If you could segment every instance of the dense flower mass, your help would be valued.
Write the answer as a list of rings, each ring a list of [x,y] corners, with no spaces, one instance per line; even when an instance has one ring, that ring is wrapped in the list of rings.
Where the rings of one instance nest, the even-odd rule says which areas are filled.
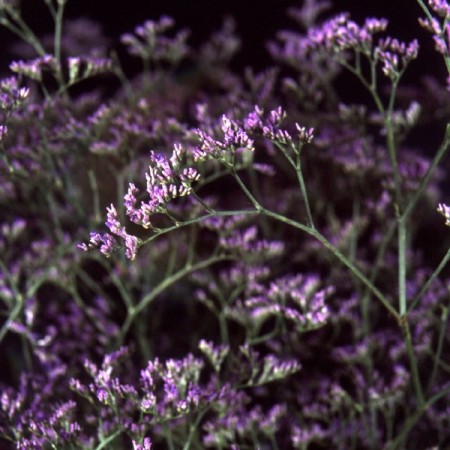
[[[293,26],[280,30],[266,46],[273,61],[260,73],[248,66],[240,74],[231,64],[241,44],[234,21],[228,17],[203,45],[191,47],[189,30],[179,30],[172,17],[150,18],[113,43],[91,19],[65,20],[65,6],[73,0],[43,1],[55,23],[50,35],[36,35],[18,1],[0,1],[0,24],[21,39],[10,48],[18,56],[0,81],[0,337],[2,364],[0,379],[0,448],[24,450],[295,449],[416,450],[445,449],[450,445],[449,314],[450,211],[444,159],[450,147],[450,3],[446,0],[407,0],[423,12],[415,39],[405,42],[389,32],[389,18],[354,19],[338,1],[304,0],[288,11]],[[404,77],[434,44],[436,61],[448,70],[448,76]]]

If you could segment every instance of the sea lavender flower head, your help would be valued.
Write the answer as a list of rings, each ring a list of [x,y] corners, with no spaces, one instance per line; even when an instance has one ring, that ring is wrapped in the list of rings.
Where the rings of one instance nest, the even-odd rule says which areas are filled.
[[[330,313],[328,308],[325,303],[325,299],[334,292],[334,288],[330,287],[323,289],[319,289],[319,281],[317,277],[313,276],[298,276],[288,276],[282,277],[270,283],[268,288],[260,293],[261,289],[257,289],[258,294],[251,297],[245,300],[245,304],[252,318],[253,322],[259,326],[268,318],[277,316],[284,317],[287,321],[292,322],[297,329],[306,331],[323,326],[328,320]]]
[[[194,148],[193,155],[195,161],[204,161],[211,158],[219,161],[225,164],[229,164],[230,160],[234,160],[234,157],[242,151],[244,155],[254,150],[254,142],[249,136],[246,130],[236,121],[224,114],[220,120],[220,127],[223,137],[217,138],[211,133],[198,129],[193,130],[194,134],[199,138],[200,145]]]
[[[439,15],[444,18],[446,18],[450,17],[450,5],[448,1],[446,0],[428,0],[428,3],[431,9]]]
[[[130,220],[146,229],[153,228],[151,219],[154,214],[166,214],[169,201],[174,199],[187,196],[192,192],[192,183],[200,179],[200,174],[195,167],[188,164],[186,149],[179,144],[175,144],[172,154],[169,158],[162,153],[150,152],[150,162],[147,173],[145,174],[148,200],[139,203],[138,199],[140,192],[134,183],[130,183],[124,198],[125,211]],[[107,210],[107,218],[106,225],[112,234],[120,238],[126,248],[126,254],[129,259],[134,259],[141,241],[135,236],[127,233],[126,228],[120,223],[115,205],[111,205]],[[109,232],[102,235],[98,233],[91,233],[90,244],[82,244],[78,247],[85,251],[99,247],[101,252],[108,256],[117,248],[117,241]]]
[[[323,12],[328,10],[332,6],[330,1],[324,0],[305,0],[301,8],[290,8],[288,11],[289,16],[294,19],[304,27],[304,29],[309,29],[316,23],[318,18]]]
[[[30,92],[29,88],[19,86],[19,81],[17,77],[13,76],[0,80],[0,110],[4,111],[7,114],[9,114],[23,105],[29,97]]]
[[[87,56],[81,57],[77,56],[75,57],[69,57],[67,61],[69,76],[68,84],[73,84],[79,81],[110,71],[112,67],[112,59]]]
[[[121,40],[123,44],[127,46],[129,53],[133,55],[138,56],[145,61],[151,61],[155,62],[162,61],[167,61],[173,64],[177,64],[188,52],[188,48],[186,42],[189,34],[187,30],[183,30],[177,33],[175,37],[171,38],[164,36],[168,30],[172,29],[174,25],[174,21],[171,17],[163,16],[157,21],[150,20],[135,28],[134,34],[128,33],[122,35]]]
[[[222,65],[228,63],[239,49],[241,45],[241,39],[235,34],[236,25],[235,21],[230,17],[226,17],[221,28],[213,33],[205,44],[201,47],[201,57],[204,62],[209,62],[213,69],[219,67]]]
[[[432,34],[436,50],[443,55],[447,57],[450,56],[450,25],[449,21],[450,13],[450,4],[445,0],[429,0],[428,3],[432,11],[440,17],[433,16],[432,14],[427,14],[427,18],[419,18],[419,23],[428,31]]]
[[[440,202],[437,209],[439,213],[443,215],[446,220],[445,224],[448,226],[450,226],[450,207],[445,204],[441,203]]]
[[[349,49],[359,50],[370,57],[373,45],[373,35],[386,29],[388,23],[386,19],[368,18],[362,27],[349,19],[349,15],[343,13],[325,22],[322,26],[309,30],[307,35],[302,42],[306,49],[313,49],[322,48],[327,49],[335,53],[339,53]]]
[[[127,233],[124,226],[119,222],[117,212],[113,204],[107,208],[107,219],[106,224],[112,233],[120,238],[122,238],[125,244],[126,252],[126,256],[130,259],[134,259],[137,251],[139,242],[138,238]]]
[[[151,450],[152,446],[151,440],[149,437],[145,437],[142,441],[142,443],[139,443],[135,440],[134,439],[132,440],[133,450]]]
[[[36,58],[32,60],[26,61],[15,61],[10,64],[10,68],[13,72],[24,76],[36,81],[42,82],[45,71],[54,74],[58,71],[58,65],[56,60],[53,55],[48,54],[41,57]]]
[[[214,346],[213,342],[204,341],[206,340],[201,340],[199,344],[199,348],[207,357],[209,361],[212,365],[214,369],[217,373],[220,371],[222,364],[228,354],[230,349],[228,345]]]
[[[379,59],[382,65],[382,72],[388,77],[393,80],[397,79],[401,73],[411,61],[417,58],[419,48],[418,41],[414,40],[408,44],[399,41],[399,40],[388,37],[379,41],[374,53],[375,58]]]
[[[248,364],[247,370],[249,379],[248,384],[252,386],[257,386],[273,382],[274,381],[284,379],[292,375],[301,370],[302,366],[296,359],[292,359],[281,358],[273,354],[268,355],[263,357],[256,351],[247,344],[239,346],[239,350],[245,359],[242,363],[244,367]]]
[[[102,234],[95,232],[90,232],[90,239],[88,244],[84,243],[77,244],[79,249],[86,252],[86,251],[98,248],[100,252],[107,256],[111,256],[113,252],[117,247],[117,243],[113,236],[107,233]]]
[[[286,112],[281,106],[270,111],[266,117],[264,117],[264,110],[257,105],[254,108],[243,120],[243,128],[248,132],[258,134],[271,141],[282,145],[282,149],[288,146],[296,152],[297,154],[305,144],[311,143],[314,137],[314,129],[301,126],[297,123],[294,124],[297,132],[297,139],[294,139],[291,132],[281,126],[287,116]]]
[[[146,176],[147,193],[150,199],[146,202],[142,201],[139,206],[137,198],[139,191],[135,184],[130,183],[127,193],[124,198],[124,202],[126,213],[129,217],[131,221],[146,228],[152,228],[151,217],[153,214],[160,213],[164,214],[167,210],[167,204],[173,199],[186,196],[190,194],[192,190],[192,183],[200,179],[200,174],[195,167],[187,165],[186,154],[186,149],[179,144],[175,144],[172,154],[169,158],[162,154],[154,152],[150,152],[150,162]]]

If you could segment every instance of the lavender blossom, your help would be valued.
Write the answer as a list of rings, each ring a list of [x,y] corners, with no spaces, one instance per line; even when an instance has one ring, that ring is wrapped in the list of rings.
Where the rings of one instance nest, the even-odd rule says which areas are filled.
[[[242,127],[236,122],[224,115],[221,119],[221,128],[223,135],[223,139],[217,139],[209,134],[199,129],[193,131],[198,137],[201,145],[195,149],[193,155],[195,161],[203,161],[211,157],[223,162],[227,162],[231,155],[243,150],[252,152],[254,150],[253,141]]]
[[[417,58],[418,50],[419,46],[417,40],[412,41],[408,45],[395,39],[387,38],[380,41],[375,49],[374,56],[382,62],[382,70],[384,74],[393,80],[395,80],[398,76],[412,60]]]
[[[16,1],[0,1],[0,24],[25,40],[11,47],[22,59],[8,64],[12,74],[0,81],[0,288],[2,371],[0,378],[0,448],[38,450],[46,448],[93,449],[211,448],[308,449],[447,448],[450,393],[446,360],[449,351],[448,262],[449,237],[435,212],[436,208],[450,226],[450,209],[442,200],[446,181],[441,167],[450,137],[426,139],[433,156],[423,154],[419,137],[438,132],[450,109],[445,79],[402,77],[414,59],[419,69],[419,41],[404,42],[386,34],[389,17],[352,21],[350,13],[337,11],[338,1],[304,0],[302,7],[288,11],[297,28],[280,30],[268,47],[274,62],[261,70],[248,67],[242,73],[230,63],[241,44],[234,19],[225,18],[222,28],[196,49],[187,46],[188,30],[177,31],[172,18],[149,19],[120,38],[129,55],[142,59],[142,69],[130,70],[125,58],[91,21],[66,22],[63,13],[67,0],[43,2],[56,26],[52,34],[36,35]],[[426,17],[420,23],[432,34],[438,55],[448,66],[450,6],[443,0],[417,0]],[[118,78],[114,82],[96,76],[106,72]],[[357,94],[357,83],[370,97]]]
[[[11,63],[10,68],[13,72],[23,75],[37,81],[42,82],[43,80],[43,76],[46,70],[54,74],[57,70],[57,62],[52,55],[45,55],[45,56],[36,58],[32,60],[28,61],[15,61]]]
[[[448,226],[450,226],[450,208],[446,205],[442,203],[441,202],[438,206],[438,212],[443,215],[446,220],[445,224]]]
[[[187,51],[186,41],[189,33],[186,30],[178,32],[174,38],[169,38],[163,35],[175,25],[173,19],[167,16],[163,16],[157,21],[147,21],[141,25],[135,28],[134,34],[128,33],[122,35],[121,39],[122,43],[126,45],[130,54],[141,57],[144,61],[160,62],[158,61],[168,61],[173,64],[177,64],[185,55]]]
[[[447,59],[450,54],[450,28],[448,23],[448,19],[450,10],[450,6],[446,0],[429,0],[428,3],[430,10],[428,10],[425,6],[421,7],[427,12],[427,18],[419,18],[419,23],[428,31],[432,34],[436,50]]]

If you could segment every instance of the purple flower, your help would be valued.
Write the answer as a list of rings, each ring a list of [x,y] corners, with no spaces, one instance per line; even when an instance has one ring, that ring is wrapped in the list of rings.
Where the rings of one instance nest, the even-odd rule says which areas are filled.
[[[57,61],[53,56],[48,54],[42,57],[27,61],[15,61],[10,64],[11,71],[28,77],[32,79],[37,81],[42,82],[45,71],[49,71],[54,74],[57,70]]]
[[[432,14],[428,14],[427,19],[420,18],[419,23],[428,31],[432,34],[436,50],[447,58],[450,53],[450,25],[448,22],[448,18],[450,15],[450,6],[447,0],[429,0],[428,3],[432,11],[434,12],[443,19],[442,24],[437,18],[432,16]]]
[[[126,257],[133,260],[136,256],[139,245],[139,239],[135,236],[128,234],[124,226],[119,222],[117,212],[114,206],[112,204],[107,209],[107,219],[106,224],[112,233],[121,239],[126,250]],[[84,243],[78,244],[78,247],[83,251],[87,251],[98,247],[102,253],[109,257],[119,246],[117,240],[109,233],[100,234],[92,231],[90,235],[90,240],[88,244]]]
[[[134,439],[132,440],[133,450],[151,450],[152,446],[152,443],[150,438],[149,437],[145,437],[142,441],[142,443],[139,443],[135,440]]]
[[[438,206],[438,212],[443,215],[446,220],[445,224],[448,226],[450,226],[450,207],[442,203],[441,202]]]
[[[174,23],[173,19],[167,16],[163,16],[157,21],[147,21],[135,28],[134,34],[128,33],[122,35],[121,40],[123,44],[127,46],[129,53],[133,55],[138,56],[144,60],[155,62],[162,61],[168,61],[173,64],[177,64],[186,54],[188,50],[186,43],[189,33],[187,30],[180,31],[171,39],[164,34],[173,27]]]
[[[69,57],[67,61],[69,74],[69,78],[68,83],[73,84],[77,82],[99,74],[107,72],[111,70],[112,66],[112,61],[106,58],[90,57],[81,57],[78,56],[74,57]]]
[[[439,15],[445,18],[446,18],[450,17],[450,5],[447,0],[428,0],[428,3],[431,9]]]
[[[387,39],[380,40],[374,52],[375,58],[380,60],[382,64],[382,70],[384,74],[393,80],[397,78],[399,74],[412,60],[417,58],[418,50],[419,48],[417,40],[415,40],[408,44],[399,41],[388,37]]]
[[[251,296],[245,300],[245,305],[254,322],[257,327],[261,326],[268,317],[283,317],[291,322],[296,326],[298,330],[305,330],[312,329],[323,326],[327,321],[330,315],[329,310],[325,304],[325,298],[333,292],[334,288],[318,289],[319,281],[316,277],[312,276],[305,277],[300,275],[283,277],[272,282],[268,288],[256,285],[255,296]]]

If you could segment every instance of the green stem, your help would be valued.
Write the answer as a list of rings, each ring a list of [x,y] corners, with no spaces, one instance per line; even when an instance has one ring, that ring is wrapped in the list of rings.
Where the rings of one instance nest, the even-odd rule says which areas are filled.
[[[178,258],[178,256],[179,248],[173,235],[168,235],[168,239],[170,243],[170,252],[168,256],[168,261],[165,269],[164,278],[165,279],[171,276],[172,275],[176,265]],[[188,252],[188,256],[187,260],[189,261],[189,256],[191,245],[190,245],[189,246]]]
[[[411,199],[402,213],[401,218],[405,219],[409,216],[421,195],[424,191],[428,184],[432,175],[450,147],[450,122],[448,125],[447,123],[444,139],[430,165],[427,171],[421,181],[419,187]]]
[[[5,26],[7,28],[21,39],[26,42],[33,47],[37,54],[42,57],[46,55],[45,49],[44,49],[36,35],[34,33],[22,19],[19,13],[9,10],[12,20],[6,17],[1,21],[1,25]]]
[[[257,211],[270,217],[304,231],[316,239],[350,270],[361,282],[369,288],[372,292],[382,303],[386,308],[395,318],[399,319],[399,316],[397,312],[386,298],[370,281],[350,260],[322,235],[314,229],[308,226],[299,223],[277,213],[268,210],[261,206],[248,190],[245,185],[235,172],[233,174],[246,195],[252,203]]]
[[[100,223],[102,219],[102,215],[100,211],[100,196],[99,191],[96,174],[95,173],[92,169],[88,169],[88,175],[90,186],[92,190],[93,197],[94,219],[96,223]]]
[[[401,317],[405,316],[407,308],[406,301],[406,226],[405,221],[401,219],[398,225],[398,272],[399,294],[399,313]]]
[[[16,282],[13,276],[8,269],[6,263],[0,258],[0,267],[1,271],[6,279],[13,294],[12,302],[7,302],[10,308],[13,301],[13,306],[10,311],[7,319],[3,325],[0,330],[0,345],[3,340],[9,329],[12,322],[14,322],[21,312],[24,304],[25,298],[19,290]]]
[[[1,328],[0,331],[0,343],[2,342],[11,325],[16,319],[19,315],[22,310],[24,300],[22,296],[21,295],[18,297],[16,297],[15,305],[14,306],[10,313],[9,312],[8,318]]]
[[[363,283],[381,302],[390,313],[397,319],[399,319],[398,313],[388,300],[358,268],[341,252],[336,247],[317,231],[307,226],[292,220],[279,214],[261,207],[261,213],[305,232],[317,240],[326,248]]]
[[[437,347],[435,357],[433,363],[433,367],[427,386],[427,392],[430,392],[432,390],[441,358],[442,353],[444,345],[445,337],[447,329],[447,325],[449,313],[449,306],[444,306],[442,312],[440,322],[440,327]]]
[[[389,157],[390,159],[394,177],[395,191],[396,197],[395,197],[397,206],[399,211],[402,212],[403,204],[401,186],[401,178],[398,164],[396,143],[395,140],[395,132],[393,124],[393,114],[395,101],[398,85],[402,75],[403,70],[392,83],[392,87],[387,110],[384,119],[387,134],[386,141]]]
[[[302,196],[306,211],[307,218],[307,222],[310,228],[314,230],[315,228],[311,212],[307,191],[302,171],[301,163],[300,150],[296,156],[296,171],[298,182],[300,186]]]
[[[137,315],[141,312],[160,294],[166,289],[180,280],[189,274],[207,267],[218,262],[235,259],[231,256],[227,255],[217,255],[192,265],[187,265],[182,269],[165,279],[148,294],[142,298],[136,306],[128,308],[128,313],[118,338],[120,343],[122,343],[131,326]]]
[[[438,266],[422,288],[411,303],[410,308],[409,306],[409,311],[412,311],[417,305],[420,300],[427,291],[437,277],[445,267],[450,259],[450,248],[446,254],[443,258]]]
[[[61,76],[61,44],[62,30],[64,10],[65,2],[58,2],[58,5],[55,17],[55,22],[54,45],[54,56],[58,64],[58,71]]]
[[[194,423],[190,425],[190,429],[189,434],[183,447],[183,450],[188,450],[191,448],[191,444],[194,437],[197,432],[201,421],[208,410],[208,408],[205,408],[204,410],[199,413]]]
[[[194,191],[196,190],[192,190],[192,194],[194,197],[205,210],[209,213],[214,214],[215,212],[213,208],[212,208],[204,202],[202,198],[198,196],[198,194]]]
[[[396,196],[396,202],[400,211],[402,202],[401,187],[401,181],[397,158],[397,153],[395,141],[395,135],[392,118],[393,116],[393,111],[398,84],[403,74],[404,69],[392,83],[392,88],[387,109],[386,110],[377,92],[376,81],[376,63],[369,58],[369,61],[371,69],[371,82],[369,83],[363,75],[359,67],[354,67],[342,60],[340,64],[356,76],[371,95],[379,112],[384,118],[387,135],[386,140],[387,147],[393,171]]]
[[[289,154],[284,146],[279,143],[275,141],[273,142],[276,147],[280,149],[282,153],[293,169],[295,170],[305,208],[307,217],[307,221],[308,225],[313,229],[315,228],[314,225],[311,212],[306,186],[303,175],[301,164],[301,148],[295,150],[294,146],[291,146],[296,157],[295,162]]]
[[[230,341],[229,336],[227,322],[227,318],[223,311],[224,311],[223,307],[218,314],[219,328],[220,328],[221,344],[224,345],[229,345]]]
[[[417,360],[415,356],[414,351],[410,329],[407,320],[406,316],[402,317],[401,324],[405,340],[407,353],[410,365],[413,381],[414,388],[418,402],[418,407],[421,408],[425,405],[425,399],[423,390],[418,369]]]
[[[118,56],[117,52],[113,50],[110,54],[113,64],[113,72],[117,77],[121,83],[124,88],[128,100],[134,101],[136,96],[135,95],[132,85],[127,77],[124,72]]]
[[[95,450],[100,450],[104,448],[118,436],[122,433],[122,430],[116,430],[114,433],[109,436],[98,445]]]
[[[433,17],[430,12],[428,8],[423,1],[424,0],[417,0],[417,1],[419,5],[422,9],[426,15],[429,20],[432,21],[433,19]]]
[[[358,78],[358,79],[369,92],[371,95],[379,112],[384,116],[385,110],[381,100],[377,93],[376,86],[376,69],[375,64],[371,63],[371,76],[372,80],[371,83],[368,82],[361,72],[356,69],[346,62],[342,60],[340,64],[348,70]]]
[[[420,197],[425,190],[436,168],[439,164],[450,147],[450,124],[448,124],[446,128],[444,139],[430,165],[426,173],[422,179],[418,189],[417,190],[409,201],[400,219],[402,221],[408,218]],[[410,311],[414,308],[431,285],[434,280],[444,268],[450,259],[450,249],[443,258],[438,266],[421,290],[414,299],[409,309]]]
[[[442,398],[446,396],[450,393],[450,389],[445,389],[432,397],[425,403],[419,407],[413,415],[408,418],[403,428],[399,433],[394,441],[390,442],[385,448],[387,450],[395,450],[404,448],[403,444],[407,436],[412,429],[422,416],[431,406]]]
[[[246,186],[245,184],[239,176],[234,168],[231,168],[231,172],[233,176],[236,180],[240,186],[244,193],[250,201],[256,210],[256,211],[260,211],[262,207],[260,204]]]
[[[182,222],[179,222],[175,225],[156,231],[153,235],[148,238],[143,240],[140,244],[140,246],[146,245],[158,237],[171,232],[177,229],[191,225],[196,224],[213,217],[222,216],[250,215],[255,215],[259,213],[259,212],[252,209],[250,210],[235,210],[215,211],[211,213]]]

